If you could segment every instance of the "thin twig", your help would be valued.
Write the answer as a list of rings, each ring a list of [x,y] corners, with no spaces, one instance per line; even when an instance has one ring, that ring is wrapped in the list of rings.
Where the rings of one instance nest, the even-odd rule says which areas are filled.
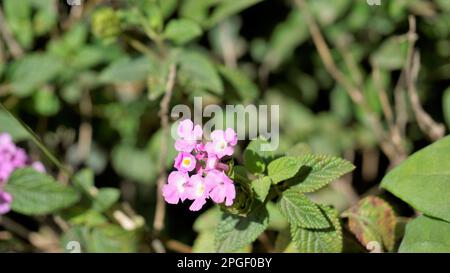
[[[179,253],[190,253],[192,252],[192,248],[188,245],[176,240],[170,239],[165,242],[168,249],[175,251]]]
[[[351,53],[347,48],[348,46],[348,42],[343,39],[339,39],[336,44],[338,50],[342,56],[345,64],[351,73],[350,76],[351,76],[353,81],[357,86],[361,87],[363,83],[363,77],[358,67],[354,57]]]
[[[405,153],[402,143],[402,136],[400,132],[400,129],[395,122],[394,117],[394,112],[391,106],[387,92],[383,86],[379,68],[376,64],[373,64],[372,76],[374,84],[377,88],[380,101],[382,108],[382,110],[388,125],[390,137],[398,149]]]
[[[219,32],[221,44],[222,44],[223,58],[226,65],[227,66],[231,68],[236,68],[237,66],[237,57],[235,45],[235,41],[233,41],[231,35],[229,35],[230,29],[229,23],[225,22],[219,24]]]
[[[400,162],[405,156],[401,149],[393,143],[389,136],[385,131],[381,122],[374,112],[371,109],[364,97],[362,90],[353,84],[337,66],[332,56],[331,51],[326,42],[315,20],[311,14],[305,0],[296,0],[296,4],[303,13],[313,41],[316,47],[320,57],[325,66],[325,67],[328,72],[335,80],[339,84],[345,89],[354,103],[361,107],[361,108],[365,113],[374,133],[378,140],[381,148],[391,161],[392,162]]]
[[[80,163],[88,157],[91,150],[92,142],[93,129],[90,120],[92,116],[92,108],[93,110],[91,98],[88,90],[83,92],[83,94],[80,103],[80,112],[83,119],[80,125],[79,130],[78,140],[77,147],[77,162]]]
[[[17,41],[14,38],[11,32],[7,26],[5,18],[2,10],[0,6],[0,31],[5,42],[8,47],[10,52],[13,57],[13,58],[17,59],[23,56],[24,55],[24,51]]]
[[[161,124],[162,132],[160,157],[159,176],[157,184],[157,199],[155,215],[153,226],[154,231],[156,235],[159,235],[164,226],[165,210],[165,205],[164,200],[162,194],[162,189],[167,177],[166,170],[167,153],[168,149],[168,141],[170,129],[169,126],[169,108],[175,82],[176,72],[176,67],[174,63],[170,66],[168,78],[166,86],[166,90],[160,104],[160,110],[159,115],[161,120]]]
[[[420,68],[420,56],[418,52],[414,49],[417,38],[416,29],[416,22],[414,16],[409,16],[409,31],[407,35],[408,41],[408,54],[405,72],[408,92],[411,101],[411,105],[416,119],[420,128],[430,139],[434,141],[443,137],[445,133],[445,128],[442,124],[435,122],[429,114],[425,112],[420,103],[419,97],[417,93],[416,82]]]
[[[20,224],[16,222],[10,218],[6,216],[0,216],[0,225],[4,227],[7,230],[11,232],[28,241],[31,233],[27,228]]]
[[[406,127],[408,120],[408,111],[406,102],[405,85],[405,73],[404,69],[401,73],[397,83],[394,89],[395,102],[396,122],[396,127],[397,127],[402,138],[404,138],[404,137],[406,133]]]

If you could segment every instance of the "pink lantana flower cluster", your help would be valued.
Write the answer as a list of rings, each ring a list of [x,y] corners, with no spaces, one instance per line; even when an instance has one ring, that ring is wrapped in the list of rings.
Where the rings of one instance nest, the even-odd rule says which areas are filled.
[[[16,146],[13,141],[10,135],[6,133],[0,133],[0,215],[8,213],[10,211],[13,198],[10,193],[4,191],[3,189],[9,178],[12,173],[17,169],[26,167],[30,166],[36,170],[41,172],[45,172],[45,168],[41,162],[37,162],[31,163],[25,151],[21,148]]]
[[[179,125],[177,131],[179,138],[175,143],[175,149],[179,152],[175,159],[174,166],[176,170],[171,172],[168,177],[168,183],[163,187],[162,193],[166,201],[171,204],[176,204],[180,201],[193,200],[189,210],[197,211],[202,208],[208,198],[216,203],[228,206],[232,205],[236,195],[235,187],[233,182],[225,173],[228,169],[227,165],[220,161],[232,155],[234,151],[234,147],[237,143],[237,134],[233,129],[229,128],[225,130],[215,130],[210,134],[211,141],[203,143],[203,131],[199,124],[194,126],[192,120],[182,120]]]

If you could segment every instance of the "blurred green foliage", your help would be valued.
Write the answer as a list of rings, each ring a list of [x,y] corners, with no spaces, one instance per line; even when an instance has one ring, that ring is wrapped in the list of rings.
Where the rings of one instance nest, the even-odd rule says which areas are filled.
[[[165,91],[170,64],[177,64],[176,82],[170,105],[185,104],[193,107],[193,96],[202,96],[204,104],[255,104],[280,105],[280,147],[277,153],[315,153],[342,156],[354,162],[358,170],[352,179],[355,192],[361,195],[378,183],[391,163],[379,148],[380,144],[368,120],[367,113],[351,100],[343,86],[339,85],[327,71],[312,41],[304,13],[291,0],[163,0],[103,1],[85,0],[81,6],[69,6],[62,0],[2,0],[2,37],[0,44],[0,99],[3,104],[28,124],[63,162],[76,172],[86,167],[95,172],[87,183],[89,200],[61,217],[73,226],[63,237],[63,243],[78,238],[86,251],[147,251],[149,246],[138,242],[137,237],[152,229],[155,194],[161,155],[160,101]],[[406,125],[402,144],[409,154],[431,142],[418,126],[405,93],[399,98],[394,91],[406,63],[408,50],[408,15],[416,15],[418,40],[416,46],[422,56],[417,89],[423,107],[436,121],[450,126],[450,0],[408,0],[382,1],[382,6],[371,6],[361,0],[309,0],[308,5],[324,36],[338,67],[350,81],[361,89],[370,109],[387,129],[379,94],[383,87],[391,104],[405,103]],[[169,207],[164,234],[191,245],[200,224],[191,229],[195,216]],[[104,217],[102,213],[120,206],[122,201],[130,203],[137,213],[144,216],[146,224],[130,232]],[[333,187],[328,187],[313,197],[320,203],[331,204],[342,210],[351,204],[342,192]],[[30,136],[6,113],[0,110],[0,131],[10,132],[16,141],[26,142]],[[194,250],[211,250],[209,230],[195,240]],[[170,138],[168,145],[167,170],[171,167],[175,152]],[[251,155],[237,154],[238,163],[251,164]],[[375,80],[372,75],[373,65],[379,69],[381,80]],[[30,143],[30,150],[35,157],[39,157],[36,147]],[[399,213],[412,213],[401,206]],[[57,173],[57,169],[48,164],[50,172]],[[256,171],[262,166],[250,166]],[[129,211],[129,219],[136,216]],[[96,187],[107,187],[103,192]]]

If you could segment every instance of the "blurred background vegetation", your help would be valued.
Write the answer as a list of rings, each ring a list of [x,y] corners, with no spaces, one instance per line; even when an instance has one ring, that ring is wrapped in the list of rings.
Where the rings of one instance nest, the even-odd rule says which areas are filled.
[[[176,80],[169,106],[180,104],[193,105],[194,96],[202,96],[204,104],[280,104],[280,153],[305,151],[342,156],[357,165],[356,171],[313,195],[317,202],[332,204],[342,211],[369,193],[379,193],[378,184],[387,171],[412,153],[444,135],[450,118],[450,0],[381,0],[381,5],[370,5],[364,0],[239,0],[110,0],[81,0],[81,5],[67,5],[78,1],[38,0],[2,0],[0,7],[0,102],[22,119],[74,173],[86,167],[94,173],[96,187],[120,188],[120,206],[145,218],[145,224],[140,239],[124,247],[100,244],[102,236],[116,235],[117,230],[108,230],[96,237],[99,241],[92,250],[156,251],[159,245],[151,244],[160,164],[162,154],[169,170],[175,153],[169,140],[161,147],[162,133],[159,113],[171,65],[177,64]],[[82,231],[60,227],[71,218],[64,215],[32,218],[12,213],[9,219],[33,234],[31,241],[1,233],[0,251],[58,251],[66,233]],[[196,237],[192,225],[199,214],[188,212],[187,205],[167,207],[163,232],[165,245],[175,251],[189,251]],[[50,173],[64,181],[64,177],[29,140],[29,135],[4,112],[0,110],[0,131],[10,132],[18,143],[28,148],[34,158],[42,158]],[[396,209],[400,215],[409,216],[414,212],[399,202]],[[83,224],[95,222],[92,218],[78,221]],[[239,151],[236,155],[237,163],[242,159]]]

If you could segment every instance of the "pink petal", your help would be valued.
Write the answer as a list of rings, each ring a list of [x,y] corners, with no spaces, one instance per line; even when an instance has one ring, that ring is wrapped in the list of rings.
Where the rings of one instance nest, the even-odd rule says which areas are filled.
[[[182,152],[191,152],[195,147],[195,143],[194,145],[191,141],[178,139],[177,141],[176,139],[175,146],[174,144],[176,150]]]
[[[210,198],[216,203],[223,203],[225,199],[225,190],[223,186],[216,186],[215,188],[211,190],[210,194]]]
[[[195,126],[192,132],[192,135],[195,140],[200,140],[202,139],[203,131],[200,125],[195,125]]]
[[[224,139],[224,131],[222,130],[216,130],[211,133],[210,137],[214,142],[219,141]]]
[[[166,202],[172,204],[177,204],[179,200],[179,197],[176,186],[168,184],[167,184],[165,185],[164,185],[162,190],[162,194]]]
[[[196,199],[191,205],[189,209],[192,211],[197,211],[201,209],[206,202],[206,199],[204,198],[198,198],[200,199]]]
[[[47,172],[46,171],[45,167],[42,162],[38,161],[32,163],[31,167],[37,171],[43,173]]]
[[[210,156],[214,156],[215,154],[215,150],[214,143],[212,142],[207,142],[205,145],[205,149],[209,157]]]
[[[233,203],[236,196],[235,188],[233,184],[227,184],[226,187],[225,191],[226,199],[225,205],[227,206],[231,206]]]
[[[182,138],[187,138],[191,135],[193,127],[193,124],[191,120],[187,119],[185,119],[179,123],[178,130],[177,129],[178,135]]]
[[[237,144],[237,135],[235,131],[231,128],[227,128],[225,132],[225,139],[229,144],[233,146]]]
[[[234,148],[229,146],[228,147],[227,146],[223,152],[224,156],[225,155],[231,156],[234,152]]]

